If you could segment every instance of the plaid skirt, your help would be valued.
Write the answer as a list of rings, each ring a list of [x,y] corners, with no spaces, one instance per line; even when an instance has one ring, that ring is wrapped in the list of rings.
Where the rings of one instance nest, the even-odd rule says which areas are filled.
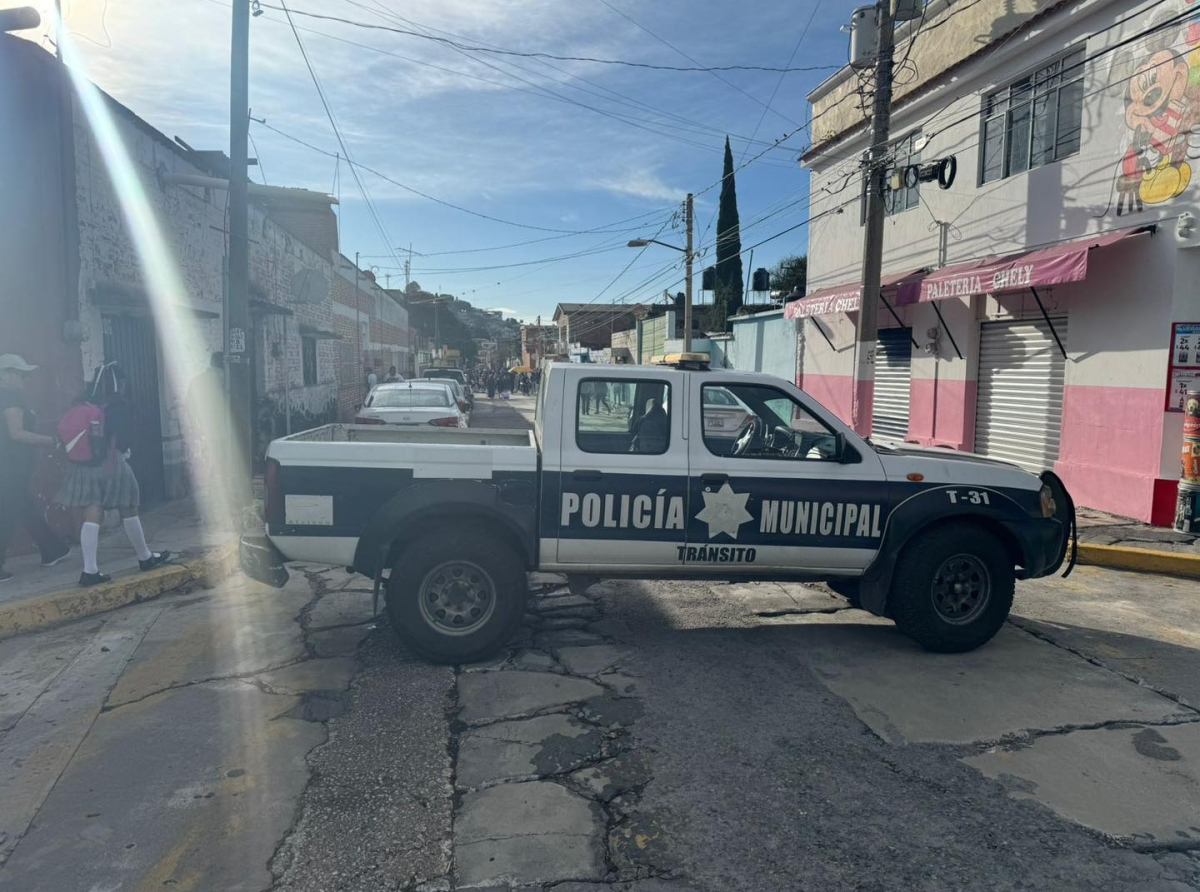
[[[99,505],[106,509],[118,509],[137,508],[140,503],[140,489],[132,468],[128,464],[123,454],[115,453],[115,460],[99,466],[89,466],[76,463],[71,463],[66,477],[57,495],[56,502],[64,507],[83,507],[91,505]]]

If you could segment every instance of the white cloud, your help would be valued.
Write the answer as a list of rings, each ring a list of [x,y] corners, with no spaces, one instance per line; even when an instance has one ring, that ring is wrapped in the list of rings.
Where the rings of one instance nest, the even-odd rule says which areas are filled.
[[[669,185],[660,175],[657,170],[645,168],[627,170],[617,174],[590,181],[587,186],[621,195],[656,201],[682,200],[686,189]]]

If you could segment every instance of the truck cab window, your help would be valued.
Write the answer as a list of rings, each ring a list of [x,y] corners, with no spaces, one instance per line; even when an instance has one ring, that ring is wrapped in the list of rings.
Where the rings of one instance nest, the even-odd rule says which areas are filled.
[[[660,454],[667,452],[670,438],[670,385],[664,381],[596,378],[587,378],[580,382],[576,404],[576,442],[581,451],[592,453],[621,453]]]
[[[835,433],[805,407],[788,394],[773,387],[755,384],[705,384],[702,390],[702,419],[704,443],[711,453],[725,457],[828,461],[837,460],[838,442]]]

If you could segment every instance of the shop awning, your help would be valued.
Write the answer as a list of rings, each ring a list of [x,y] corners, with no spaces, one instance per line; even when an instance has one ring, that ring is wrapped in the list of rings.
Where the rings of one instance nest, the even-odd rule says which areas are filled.
[[[822,316],[840,312],[855,312],[861,308],[861,284],[856,282],[817,290],[785,305],[785,318],[792,319],[813,316]],[[917,301],[920,282],[925,270],[912,270],[884,276],[881,281],[882,288],[895,290],[895,304],[902,305],[913,303]]]
[[[983,294],[998,293],[1082,281],[1086,278],[1088,257],[1091,250],[1107,246],[1133,236],[1154,231],[1155,226],[1149,225],[1080,238],[1048,247],[999,257],[993,256],[951,265],[924,276],[919,283],[919,301],[924,302]]]

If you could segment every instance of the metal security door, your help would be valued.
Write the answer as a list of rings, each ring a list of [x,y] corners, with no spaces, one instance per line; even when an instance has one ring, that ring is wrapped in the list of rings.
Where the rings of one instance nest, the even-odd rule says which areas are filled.
[[[881,440],[903,440],[908,436],[910,407],[911,328],[891,328],[878,331],[872,422],[872,437]]]
[[[127,379],[127,397],[130,407],[133,426],[130,463],[138,480],[142,506],[160,503],[165,497],[162,436],[156,339],[152,319],[140,316],[103,316],[103,345],[105,361],[117,361]]]
[[[981,328],[975,439],[975,451],[986,456],[1013,461],[1035,472],[1051,468],[1059,453],[1065,368],[1065,360],[1046,322],[1040,320],[984,323]],[[1065,344],[1067,334],[1067,319],[1052,318],[1054,329]]]

